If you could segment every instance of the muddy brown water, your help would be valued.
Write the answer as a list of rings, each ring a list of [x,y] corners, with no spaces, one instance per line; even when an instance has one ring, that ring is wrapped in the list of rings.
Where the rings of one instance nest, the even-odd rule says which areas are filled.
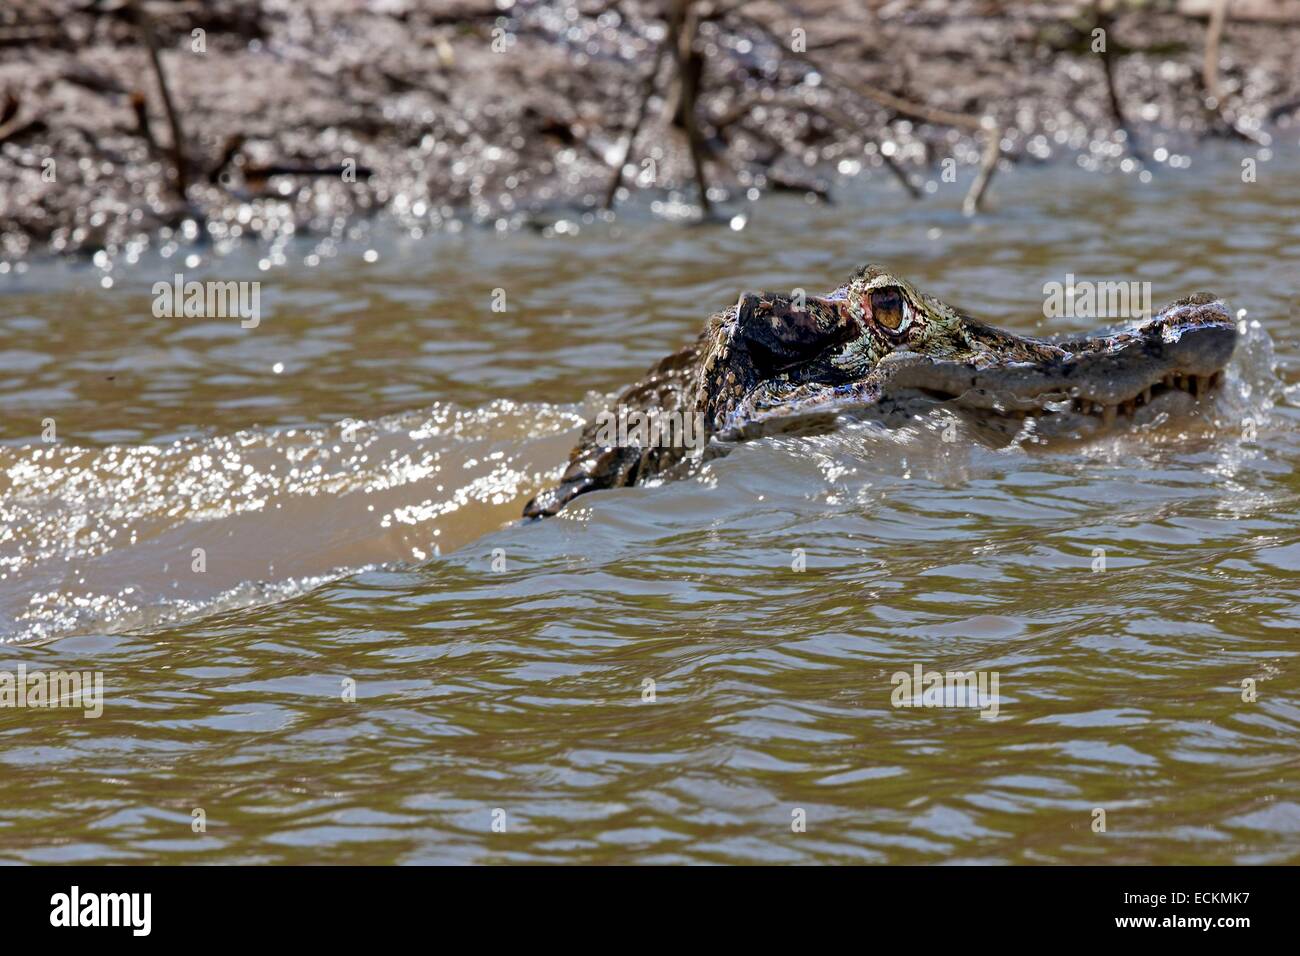
[[[995,209],[973,222],[959,216],[960,187],[913,204],[886,182],[847,186],[834,207],[783,196],[734,210],[745,222],[699,229],[640,213],[547,234],[474,230],[412,238],[377,223],[335,243],[167,251],[95,266],[35,265],[0,278],[0,672],[101,671],[103,716],[66,708],[0,708],[0,856],[9,861],[322,862],[1294,862],[1300,859],[1300,519],[1297,279],[1300,254],[1300,164],[1281,154],[1242,184],[1235,152],[1212,150],[1147,182],[1059,165],[1019,170],[997,182]],[[554,521],[518,523],[521,504],[559,470],[580,420],[744,289],[832,289],[863,261],[884,261],[925,289],[991,321],[1025,332],[1067,331],[1102,321],[1043,317],[1044,282],[1149,280],[1155,305],[1206,288],[1242,311],[1245,335],[1223,393],[1198,416],[1092,442],[990,449],[962,429],[944,443],[942,416],[895,432],[852,422],[833,434],[763,439],[711,463],[694,480],[587,496]],[[180,271],[189,279],[260,280],[262,321],[154,317],[151,285]],[[998,675],[995,719],[972,707],[894,708],[892,675],[916,668]]]

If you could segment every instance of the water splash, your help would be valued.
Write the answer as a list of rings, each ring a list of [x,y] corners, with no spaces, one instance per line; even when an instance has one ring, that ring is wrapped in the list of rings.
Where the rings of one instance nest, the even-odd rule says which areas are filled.
[[[177,441],[165,446],[82,448],[59,445],[0,448],[0,622],[0,640],[41,640],[86,630],[117,631],[233,607],[279,600],[347,572],[389,562],[418,562],[440,554],[518,517],[520,504],[560,459],[580,414],[577,410],[499,401],[472,411],[444,403],[419,413],[312,428],[251,429],[228,436]]]

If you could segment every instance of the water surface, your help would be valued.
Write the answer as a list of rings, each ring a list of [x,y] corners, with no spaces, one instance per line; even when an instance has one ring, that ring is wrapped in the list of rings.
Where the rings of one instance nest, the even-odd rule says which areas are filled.
[[[784,196],[737,208],[732,226],[693,227],[644,215],[549,229],[405,237],[379,223],[359,237],[226,253],[184,247],[103,268],[43,265],[0,275],[0,667],[102,671],[107,689],[102,718],[67,709],[0,710],[0,857],[21,862],[1296,862],[1300,857],[1300,681],[1295,662],[1300,614],[1300,392],[1297,388],[1300,167],[1290,152],[1261,165],[1258,183],[1242,184],[1233,151],[1138,180],[1053,165],[999,178],[991,213],[972,222],[957,213],[964,182],[914,204],[886,181],[845,185],[833,207]],[[585,496],[553,521],[518,523],[523,501],[559,473],[581,420],[745,289],[830,290],[863,262],[879,260],[968,312],[1022,332],[1066,332],[1088,321],[1043,318],[1043,283],[1076,278],[1150,281],[1156,304],[1205,288],[1241,311],[1245,337],[1223,395],[1193,418],[1087,443],[989,448],[967,432],[941,442],[942,417],[893,432],[859,423],[828,435],[763,439],[709,464],[692,480]],[[262,322],[154,317],[150,285],[181,271],[189,278],[261,280]],[[923,669],[998,672],[998,711],[893,708],[891,674]]]

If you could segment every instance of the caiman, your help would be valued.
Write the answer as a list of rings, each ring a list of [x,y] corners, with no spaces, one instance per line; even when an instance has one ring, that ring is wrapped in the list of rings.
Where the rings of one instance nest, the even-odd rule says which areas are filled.
[[[1007,332],[973,319],[875,264],[858,269],[847,284],[823,297],[745,292],[733,306],[710,317],[697,341],[658,362],[585,428],[558,485],[538,494],[524,508],[526,518],[553,515],[575,497],[593,491],[686,474],[700,459],[720,453],[729,442],[831,422],[841,414],[897,425],[945,406],[993,432],[1011,437],[1028,429],[1041,436],[1088,434],[1124,423],[1144,424],[1163,414],[1184,412],[1221,383],[1237,339],[1236,324],[1220,299],[1201,292],[1176,301],[1151,317],[1089,334],[1037,338]],[[703,429],[692,441],[691,422]]]

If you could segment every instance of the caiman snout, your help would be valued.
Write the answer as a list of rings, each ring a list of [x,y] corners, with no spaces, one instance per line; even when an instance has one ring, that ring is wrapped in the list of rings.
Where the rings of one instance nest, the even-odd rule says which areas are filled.
[[[1068,410],[1109,420],[1130,414],[1169,391],[1180,390],[1197,399],[1217,386],[1238,338],[1235,323],[1223,304],[1205,293],[1175,303],[1150,319],[1088,335],[1033,339],[981,328],[976,337],[1002,339],[972,361],[956,362],[921,352],[894,352],[882,359],[879,369],[888,383],[886,393],[906,388],[923,391],[935,398],[953,399],[963,407],[1021,414],[1038,414]]]

